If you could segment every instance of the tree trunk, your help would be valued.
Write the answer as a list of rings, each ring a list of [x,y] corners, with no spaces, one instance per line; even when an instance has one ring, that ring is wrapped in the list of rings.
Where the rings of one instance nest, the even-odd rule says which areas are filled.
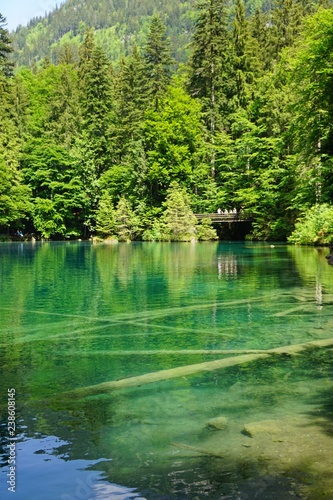
[[[307,343],[284,346],[256,353],[245,354],[207,362],[163,370],[142,375],[103,383],[86,387],[68,392],[61,395],[63,397],[72,399],[76,399],[98,394],[107,393],[119,389],[144,385],[160,381],[212,371],[237,365],[246,363],[260,359],[266,359],[275,354],[284,354],[295,355],[307,349],[325,347],[333,345],[333,338],[320,340],[307,342]]]

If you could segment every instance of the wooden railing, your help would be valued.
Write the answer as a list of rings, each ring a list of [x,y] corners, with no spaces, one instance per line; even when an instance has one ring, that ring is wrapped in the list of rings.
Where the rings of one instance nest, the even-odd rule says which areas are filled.
[[[198,214],[194,214],[199,221],[206,218],[210,219],[213,222],[229,222],[227,223],[236,222],[242,222],[253,221],[253,214],[243,211],[238,212],[232,212],[212,213]]]

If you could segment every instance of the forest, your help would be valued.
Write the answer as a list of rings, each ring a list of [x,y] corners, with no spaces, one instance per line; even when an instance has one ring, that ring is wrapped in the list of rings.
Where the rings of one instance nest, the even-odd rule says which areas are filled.
[[[55,52],[32,64],[15,65],[15,43],[6,29],[6,20],[0,13],[0,231],[2,240],[20,234],[46,239],[108,238],[120,241],[144,240],[161,241],[180,241],[216,239],[216,232],[207,218],[198,224],[194,214],[212,213],[220,209],[250,212],[254,217],[248,239],[284,241],[305,244],[329,244],[333,242],[333,10],[330,4],[291,0],[275,0],[271,6],[248,10],[242,0],[231,6],[225,0],[205,0],[191,6],[192,27],[189,45],[174,48],[162,15],[155,13],[149,16],[145,37],[134,38],[117,59],[98,40],[98,30],[85,25],[78,46],[63,41]],[[186,59],[174,57],[178,51],[184,52]]]

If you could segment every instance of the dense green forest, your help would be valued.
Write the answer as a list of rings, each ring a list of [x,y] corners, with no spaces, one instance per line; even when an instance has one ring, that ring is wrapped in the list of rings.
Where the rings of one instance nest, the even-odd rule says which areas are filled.
[[[0,19],[0,225],[2,234],[13,235],[18,231],[38,237],[59,239],[97,236],[123,240],[170,240],[212,239],[217,236],[207,220],[198,225],[192,214],[238,209],[252,212],[254,219],[249,237],[256,239],[289,240],[301,243],[333,243],[333,115],[333,11],[329,6],[291,0],[276,0],[270,7],[246,9],[243,0],[237,0],[233,8],[224,0],[204,0],[198,4],[183,2],[166,2],[164,15],[146,7],[146,30],[117,58],[111,40],[99,43],[97,32],[84,20],[79,28],[77,48],[63,40],[55,55],[45,56],[42,62],[18,67],[13,64],[15,48],[2,15]],[[183,45],[173,48],[165,17],[171,26],[180,13],[192,21],[191,40],[183,61],[174,57]],[[96,2],[87,0],[82,5],[93,7]],[[68,0],[57,12],[74,3]],[[31,34],[41,22],[35,20]]]

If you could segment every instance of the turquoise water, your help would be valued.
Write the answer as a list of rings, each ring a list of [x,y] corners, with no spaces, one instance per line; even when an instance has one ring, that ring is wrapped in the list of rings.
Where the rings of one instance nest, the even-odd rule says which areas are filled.
[[[83,243],[1,243],[0,248],[0,387],[1,413],[0,436],[0,498],[12,498],[7,489],[8,467],[7,389],[15,388],[16,416],[16,499],[205,499],[244,499],[333,498],[333,446],[332,352],[330,348],[312,349],[297,356],[277,355],[226,368],[163,380],[81,397],[68,397],[69,391],[173,368],[241,355],[244,351],[263,350],[333,337],[333,268],[326,263],[327,249],[298,248],[275,244],[228,243],[174,244],[144,243],[110,245]],[[222,429],[208,423],[215,417],[223,420]]]

